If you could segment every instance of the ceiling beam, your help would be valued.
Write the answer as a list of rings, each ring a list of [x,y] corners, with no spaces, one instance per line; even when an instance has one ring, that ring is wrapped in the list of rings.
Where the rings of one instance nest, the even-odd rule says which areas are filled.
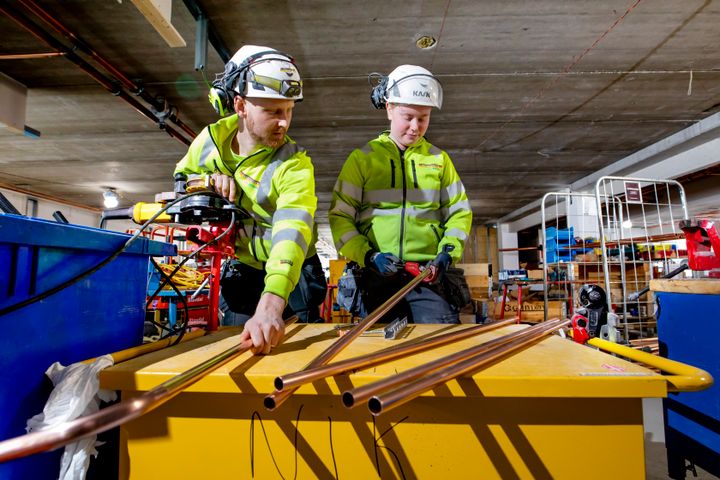
[[[16,133],[23,133],[24,129],[26,116],[27,90],[25,86],[0,72],[0,104],[4,105],[0,112],[0,124],[3,124]]]
[[[130,0],[167,43],[171,48],[185,47],[186,43],[184,39],[171,23],[172,0]]]

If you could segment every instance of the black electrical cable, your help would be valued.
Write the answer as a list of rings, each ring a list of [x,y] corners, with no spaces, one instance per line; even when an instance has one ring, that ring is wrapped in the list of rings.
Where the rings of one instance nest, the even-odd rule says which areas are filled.
[[[189,311],[187,301],[185,297],[182,293],[172,281],[171,276],[165,274],[154,259],[151,256],[150,261],[160,274],[161,276],[165,277],[167,281],[178,297],[182,301],[184,314],[184,321],[182,327],[179,329],[167,329],[170,333],[164,336],[162,334],[160,340],[167,338],[179,332],[178,338],[176,340],[173,344],[173,346],[179,343],[182,339],[187,329],[189,317]]]
[[[235,211],[231,210],[231,220],[224,232],[209,242],[201,246],[189,255],[184,258],[169,275],[162,271],[155,261],[151,259],[152,263],[159,272],[163,280],[155,291],[148,299],[146,303],[146,310],[148,309],[153,300],[165,286],[169,284],[174,290],[183,303],[184,313],[185,313],[183,325],[181,329],[172,330],[165,328],[165,329],[175,333],[180,332],[178,339],[172,344],[174,345],[180,342],[187,330],[189,319],[189,311],[186,299],[172,281],[172,277],[176,274],[185,263],[199,254],[204,249],[217,242],[229,233],[235,225],[236,216]],[[161,336],[161,340],[167,338],[172,335]],[[228,204],[233,205],[224,198],[220,197]]]
[[[155,321],[156,320],[150,320],[146,319],[145,322],[149,323],[161,330],[173,333],[176,331],[171,328],[167,327],[167,326]]]
[[[227,229],[220,235],[209,242],[203,245],[184,258],[168,276],[170,278],[176,274],[184,264],[199,254],[202,250],[215,243],[228,234],[231,230],[235,222],[235,212],[231,210],[231,222]],[[149,305],[149,304],[167,284],[167,280],[164,280],[150,297],[146,305],[146,309]]]
[[[64,289],[82,279],[92,274],[115,259],[127,249],[140,235],[144,230],[169,208],[183,200],[192,196],[203,195],[208,195],[208,192],[203,191],[201,192],[194,192],[180,197],[170,202],[148,219],[134,235],[119,248],[104,260],[88,270],[46,291],[24,300],[4,308],[0,309],[0,317],[48,297]]]

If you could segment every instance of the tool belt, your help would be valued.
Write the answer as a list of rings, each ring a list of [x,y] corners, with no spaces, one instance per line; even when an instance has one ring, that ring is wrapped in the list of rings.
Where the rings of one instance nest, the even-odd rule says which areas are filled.
[[[301,322],[309,321],[313,322],[321,320],[318,318],[303,318],[303,312],[313,311],[315,316],[319,315],[317,308],[325,299],[327,292],[327,284],[322,266],[318,256],[314,255],[306,259],[303,264],[297,285],[290,294],[288,300],[288,307],[295,313],[301,316]]]
[[[250,315],[254,313],[265,286],[265,270],[260,270],[242,263],[236,260],[231,260],[227,262],[220,281],[223,296],[231,312]],[[297,284],[288,297],[288,306],[296,313],[306,311],[313,307],[317,307],[325,298],[327,286],[321,264],[318,257],[314,255],[304,261]]]
[[[251,315],[253,314],[264,288],[264,280],[265,274],[264,270],[259,270],[235,260],[230,260],[226,262],[220,281],[222,295],[230,310],[236,313]]]
[[[350,262],[346,266],[342,276],[338,281],[338,293],[336,303],[342,308],[355,315],[361,315],[361,310],[363,309],[361,291],[373,290],[373,286],[378,287],[382,290],[399,288],[412,278],[408,272],[399,272],[396,276],[383,278],[377,274],[362,268],[354,262]],[[422,284],[437,292],[450,304],[458,309],[462,309],[471,302],[471,294],[462,269],[450,267],[438,284]]]
[[[356,262],[349,262],[345,267],[342,276],[338,279],[337,290],[338,288],[336,302],[339,306],[355,316],[359,315],[361,307],[360,293],[362,282],[362,269]]]
[[[445,273],[440,283],[442,294],[449,303],[460,310],[471,302],[471,297],[470,290],[464,275],[464,270],[459,268],[449,267]]]

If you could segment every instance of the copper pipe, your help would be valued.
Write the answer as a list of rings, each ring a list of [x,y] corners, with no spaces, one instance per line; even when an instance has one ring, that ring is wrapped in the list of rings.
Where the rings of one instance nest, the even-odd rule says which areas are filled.
[[[148,103],[156,107],[156,99],[135,82],[122,73],[113,65],[93,49],[84,41],[78,37],[69,29],[33,0],[18,0],[23,6],[73,43],[72,45],[88,55],[107,71],[122,83],[132,93],[139,96]],[[167,117],[193,139],[197,134],[183,122],[174,114]]]
[[[494,349],[523,337],[531,335],[535,332],[544,330],[550,325],[554,325],[560,320],[551,320],[492,340],[454,353],[404,371],[398,374],[343,392],[342,397],[343,404],[349,408],[356,406],[381,392],[392,388],[398,385],[412,381],[457,363],[466,359]]]
[[[380,414],[410,401],[423,393],[459,376],[475,371],[483,366],[531,344],[540,338],[570,324],[569,319],[555,321],[551,324],[545,325],[546,327],[506,344],[459,362],[446,368],[422,377],[412,382],[385,393],[374,396],[367,403],[371,413],[376,416]]]
[[[649,243],[682,239],[685,239],[684,233],[681,232],[677,233],[671,233],[654,235],[639,237],[627,238],[605,242],[606,247],[611,248],[623,245],[642,244]],[[598,248],[602,246],[601,242],[581,242],[574,245],[566,246],[559,246],[558,250],[569,250],[581,248]]]
[[[177,336],[173,336],[164,339],[134,347],[111,353],[114,365],[116,364],[174,345],[177,340]],[[180,340],[180,343],[205,335],[207,333],[202,330],[196,330],[185,334]],[[85,360],[81,363],[92,363],[98,357]]]
[[[516,322],[517,318],[513,318],[487,324],[474,326],[429,338],[418,342],[410,342],[395,346],[369,354],[352,358],[346,360],[276,377],[274,383],[277,390],[296,387],[327,377],[358,370],[363,370],[373,366],[452,343],[502,327]]]
[[[307,370],[327,364],[339,353],[357,337],[384,315],[408,293],[434,272],[433,268],[426,268],[385,302],[367,316],[354,327],[337,340],[319,355],[305,366],[302,370]],[[265,408],[272,411],[290,397],[298,387],[293,388],[287,388],[280,391],[277,390],[264,398],[264,403]]]
[[[58,448],[86,437],[97,434],[126,423],[159,407],[216,369],[249,350],[252,346],[252,340],[246,340],[199,364],[184,372],[177,375],[135,398],[123,401],[90,415],[70,421],[39,431],[16,437],[0,442],[0,462],[7,461]],[[296,315],[286,321],[287,326],[298,320]]]
[[[0,60],[9,60],[26,59],[47,58],[51,57],[62,56],[66,54],[65,52],[47,52],[45,53],[39,53],[17,54],[10,54],[0,55]]]
[[[4,13],[40,40],[44,42],[56,50],[65,52],[64,58],[68,59],[76,65],[111,93],[123,99],[144,116],[160,126],[160,120],[150,110],[130,95],[90,64],[84,60],[74,52],[68,49],[59,41],[39,27],[25,16],[6,3],[0,1],[0,11]],[[191,141],[169,125],[164,125],[163,130],[167,132],[170,136],[177,139],[186,145],[190,145]]]

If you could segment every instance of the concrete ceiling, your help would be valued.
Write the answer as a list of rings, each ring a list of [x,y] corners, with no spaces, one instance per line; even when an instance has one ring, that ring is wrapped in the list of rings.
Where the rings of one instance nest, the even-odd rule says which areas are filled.
[[[400,63],[425,65],[442,80],[446,95],[442,111],[434,112],[427,139],[450,153],[469,194],[477,224],[500,217],[678,131],[720,110],[720,2],[708,0],[633,0],[515,1],[499,0],[387,1],[255,1],[197,0],[231,54],[244,43],[268,45],[294,55],[305,79],[305,101],[297,105],[290,134],[311,153],[316,171],[319,222],[324,224],[334,181],[347,154],[387,127],[386,116],[369,105],[368,73],[388,72]],[[0,16],[0,71],[28,87],[27,124],[43,134],[35,140],[0,128],[0,182],[100,208],[102,187],[113,186],[121,195],[123,204],[153,200],[155,193],[172,189],[171,172],[187,148],[102,87],[66,58],[10,59],[6,56],[55,51],[7,16]],[[206,100],[207,88],[202,74],[194,70],[195,21],[183,2],[174,1],[172,22],[188,46],[170,49],[130,0],[34,0],[131,80],[141,81],[148,93],[165,96],[178,110],[180,119],[196,131],[217,118]],[[68,47],[71,43],[31,14],[20,0],[5,3],[34,21]],[[219,55],[209,46],[207,78],[224,68]],[[432,35],[439,41],[433,49],[421,50],[415,45],[419,35]],[[97,66],[88,56],[77,54]]]

